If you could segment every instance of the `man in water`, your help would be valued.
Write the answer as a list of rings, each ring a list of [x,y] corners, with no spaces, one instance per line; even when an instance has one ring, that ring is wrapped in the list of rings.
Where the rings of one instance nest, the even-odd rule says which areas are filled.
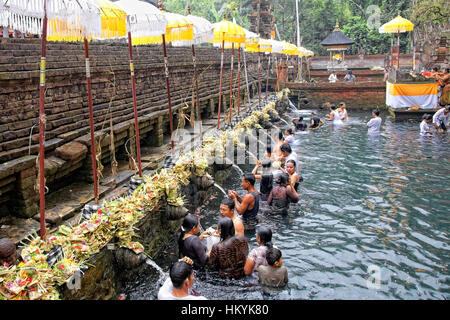
[[[432,126],[431,128],[430,124],[433,118],[431,114],[426,114],[423,116],[423,120],[420,125],[420,135],[425,136],[432,136],[433,134],[433,132],[431,130]]]
[[[296,166],[296,172],[299,173],[298,168],[298,158],[297,154],[293,151],[290,145],[286,143],[282,145],[280,149],[282,154],[283,154],[283,162],[286,164],[287,161],[292,160],[295,162]]]
[[[254,174],[250,173],[245,173],[242,179],[242,188],[248,192],[243,198],[238,195],[236,191],[232,190],[229,190],[229,196],[234,202],[237,213],[243,217],[244,224],[248,225],[257,223],[257,216],[259,208],[260,195],[254,186],[255,182],[255,178]]]
[[[356,78],[353,74],[351,70],[349,70],[347,74],[344,78],[344,82],[354,82],[352,83],[356,82]]]
[[[295,126],[295,130],[303,131],[306,130],[307,126],[308,125],[303,122],[303,117],[298,117],[300,118],[294,118],[292,121],[293,125]]]
[[[235,201],[230,198],[225,197],[222,202],[220,206],[220,216],[230,218],[233,222],[235,230],[235,234],[245,235],[244,234],[244,227],[243,223],[241,219],[238,215],[235,214]]]
[[[348,121],[348,114],[346,109],[347,107],[345,102],[341,102],[339,105],[338,111],[340,118],[340,120],[344,121]]]
[[[442,108],[438,111],[437,111],[433,117],[433,124],[439,133],[442,133],[447,131],[450,114],[450,105],[445,106],[447,107]]]
[[[380,112],[378,109],[374,109],[372,112],[372,119],[367,123],[368,131],[369,134],[375,134],[380,132],[380,131],[382,120],[380,116],[379,118]]]
[[[311,122],[309,128],[310,129],[314,129],[318,128],[324,124],[323,120],[322,120],[318,117],[317,113],[313,112],[311,114]]]

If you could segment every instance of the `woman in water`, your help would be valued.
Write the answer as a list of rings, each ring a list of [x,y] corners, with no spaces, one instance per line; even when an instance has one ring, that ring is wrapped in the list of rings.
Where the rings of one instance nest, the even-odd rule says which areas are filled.
[[[199,269],[203,268],[206,264],[208,259],[207,248],[201,241],[205,236],[205,234],[201,234],[200,236],[197,236],[200,230],[200,225],[198,216],[189,214],[184,218],[181,230],[178,241],[179,251],[180,256],[186,256],[190,258],[194,261],[194,268]]]
[[[295,161],[293,160],[288,160],[286,163],[284,171],[285,172],[289,174],[289,186],[287,186],[291,188],[291,191],[294,190],[298,192],[299,183],[303,181],[303,178],[297,173]]]
[[[214,270],[218,270],[221,277],[228,278],[232,278],[236,279],[244,276],[244,267],[249,249],[248,247],[248,243],[245,237],[241,235],[235,235],[235,231],[233,221],[228,218],[221,218],[218,224],[218,228],[220,232],[220,242],[212,247],[209,260],[209,266]]]
[[[330,121],[331,121],[333,125],[343,125],[343,123],[341,119],[340,118],[339,112],[336,107],[335,105],[331,105],[331,111],[329,116],[330,117],[325,120]]]
[[[272,242],[272,232],[270,228],[266,227],[260,227],[256,234],[256,240],[258,244],[258,247],[253,249],[248,256],[244,267],[244,271],[246,275],[251,275],[257,277],[256,269],[261,265],[267,266],[266,255],[267,251],[273,247]]]
[[[284,137],[282,131],[278,131],[274,139],[275,141],[275,145],[274,149],[272,153],[272,160],[277,161],[282,158],[281,147],[284,143]]]
[[[275,185],[266,203],[271,207],[272,214],[279,215],[287,215],[288,209],[290,203],[297,203],[300,199],[300,198],[297,192],[288,187],[289,175],[286,173],[281,173],[275,180]]]
[[[261,161],[258,160],[256,165],[252,172],[254,175],[256,180],[261,180],[260,187],[260,193],[261,199],[262,201],[266,201],[273,187],[273,173],[272,175],[271,170],[272,162],[268,159],[264,159]],[[258,171],[259,167],[262,167],[262,172]]]
[[[346,108],[346,104],[345,102],[341,102],[339,105],[338,111],[340,119],[340,120],[344,121],[348,121],[348,114]]]
[[[288,128],[285,132],[285,138],[284,143],[288,143],[292,146],[295,142],[294,133],[292,128]]]
[[[185,257],[174,264],[170,269],[169,277],[166,280],[163,285],[160,289],[158,293],[158,300],[208,300],[202,296],[198,296],[189,294],[189,292],[192,288],[194,281],[193,261],[189,257]]]

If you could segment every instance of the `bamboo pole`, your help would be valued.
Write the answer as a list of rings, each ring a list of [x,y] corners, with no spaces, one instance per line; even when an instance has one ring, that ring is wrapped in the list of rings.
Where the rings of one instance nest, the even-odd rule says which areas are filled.
[[[44,0],[44,7],[43,30],[41,45],[41,53],[40,76],[40,88],[39,111],[39,183],[40,205],[40,238],[45,241],[46,237],[45,216],[45,147],[44,149],[45,141],[45,82],[46,60],[47,31],[48,20],[47,17],[47,1]]]
[[[173,152],[174,151],[175,143],[173,139],[173,117],[172,108],[171,97],[170,86],[169,77],[168,62],[166,45],[165,34],[163,34],[162,37],[163,44],[164,58],[165,74],[166,82],[166,86],[168,98],[169,116],[170,129],[171,137],[171,152]]]
[[[132,41],[131,32],[128,32],[129,58],[130,56],[130,68],[132,88],[133,102],[134,111],[135,129],[136,141],[137,155],[139,174],[140,177],[142,177],[142,171],[141,158],[140,145],[139,128],[138,115],[137,106],[136,89],[135,78],[134,67],[132,47]]]
[[[222,91],[223,73],[224,55],[224,47],[225,43],[224,38],[224,33],[223,35],[222,47],[221,54],[221,65],[219,91],[219,101],[218,114],[217,129],[221,128],[220,127],[220,117],[221,111],[222,95]]]
[[[261,59],[260,50],[260,46],[258,43],[258,84],[259,90],[258,88],[259,103],[259,107],[261,107]]]
[[[268,87],[270,74],[271,60],[271,54],[269,54],[268,65],[267,76],[266,83],[266,87],[265,91],[266,90],[265,98],[267,101],[268,93]]]
[[[232,114],[233,98],[233,77],[234,59],[234,43],[232,43],[231,65],[230,78],[230,101],[229,108],[228,123],[231,123]]]
[[[196,95],[196,105],[197,121],[199,122],[200,128],[200,137],[202,137],[202,122],[200,110],[199,90],[198,83],[198,72],[196,60],[195,46],[193,44],[192,47],[192,53],[194,72],[194,79]]]
[[[238,52],[238,77],[237,75],[238,81],[238,87],[237,104],[237,110],[239,116],[240,114],[240,82],[241,64],[241,48],[239,43]]]
[[[93,114],[92,88],[91,81],[90,67],[89,52],[88,41],[86,37],[84,39],[85,58],[86,66],[86,80],[88,96],[89,117],[90,127],[91,153],[92,170],[93,174],[94,188],[94,194],[95,204],[98,204],[99,196],[98,189],[98,185],[97,166],[96,161],[95,138],[95,132]]]

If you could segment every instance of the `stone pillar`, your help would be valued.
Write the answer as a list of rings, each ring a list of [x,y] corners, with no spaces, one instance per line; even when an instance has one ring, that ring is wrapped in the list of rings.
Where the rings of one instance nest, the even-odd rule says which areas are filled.
[[[209,104],[211,116],[214,116],[215,114],[215,100],[214,98],[209,100]]]
[[[156,121],[153,132],[150,138],[151,139],[150,144],[151,146],[156,147],[162,146],[163,142],[164,135],[163,124],[163,116],[159,116]]]

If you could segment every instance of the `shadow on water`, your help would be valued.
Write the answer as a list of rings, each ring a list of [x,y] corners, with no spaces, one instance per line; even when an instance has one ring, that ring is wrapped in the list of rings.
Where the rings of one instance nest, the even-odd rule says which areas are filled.
[[[301,142],[293,146],[294,151],[298,154],[304,180],[299,189],[300,203],[291,205],[287,217],[277,217],[262,212],[260,224],[270,227],[273,232],[273,242],[283,253],[283,264],[288,269],[289,281],[286,287],[272,291],[257,284],[254,279],[247,278],[234,281],[220,279],[215,272],[196,272],[195,290],[210,299],[248,300],[253,299],[444,299],[450,299],[450,274],[448,268],[450,257],[449,237],[450,219],[448,215],[449,201],[448,173],[450,169],[450,135],[441,135],[427,139],[419,138],[419,123],[392,123],[389,118],[383,119],[382,132],[376,136],[368,135],[366,124],[370,119],[370,112],[360,112],[350,111],[350,121],[337,131],[327,124],[320,129],[295,137]],[[157,293],[155,286],[160,274],[151,268],[154,275],[143,278],[129,287],[130,297],[154,299]],[[202,212],[205,216],[202,222],[206,228],[217,223],[219,216],[220,196],[209,202]],[[245,194],[240,182],[240,177],[236,175],[221,181],[220,189],[225,196],[225,189],[235,190],[241,195]],[[164,269],[168,269],[176,259],[169,255],[165,255],[156,262]],[[250,250],[256,247],[255,231],[245,233],[249,243]],[[244,172],[251,171],[253,165],[239,165]]]

